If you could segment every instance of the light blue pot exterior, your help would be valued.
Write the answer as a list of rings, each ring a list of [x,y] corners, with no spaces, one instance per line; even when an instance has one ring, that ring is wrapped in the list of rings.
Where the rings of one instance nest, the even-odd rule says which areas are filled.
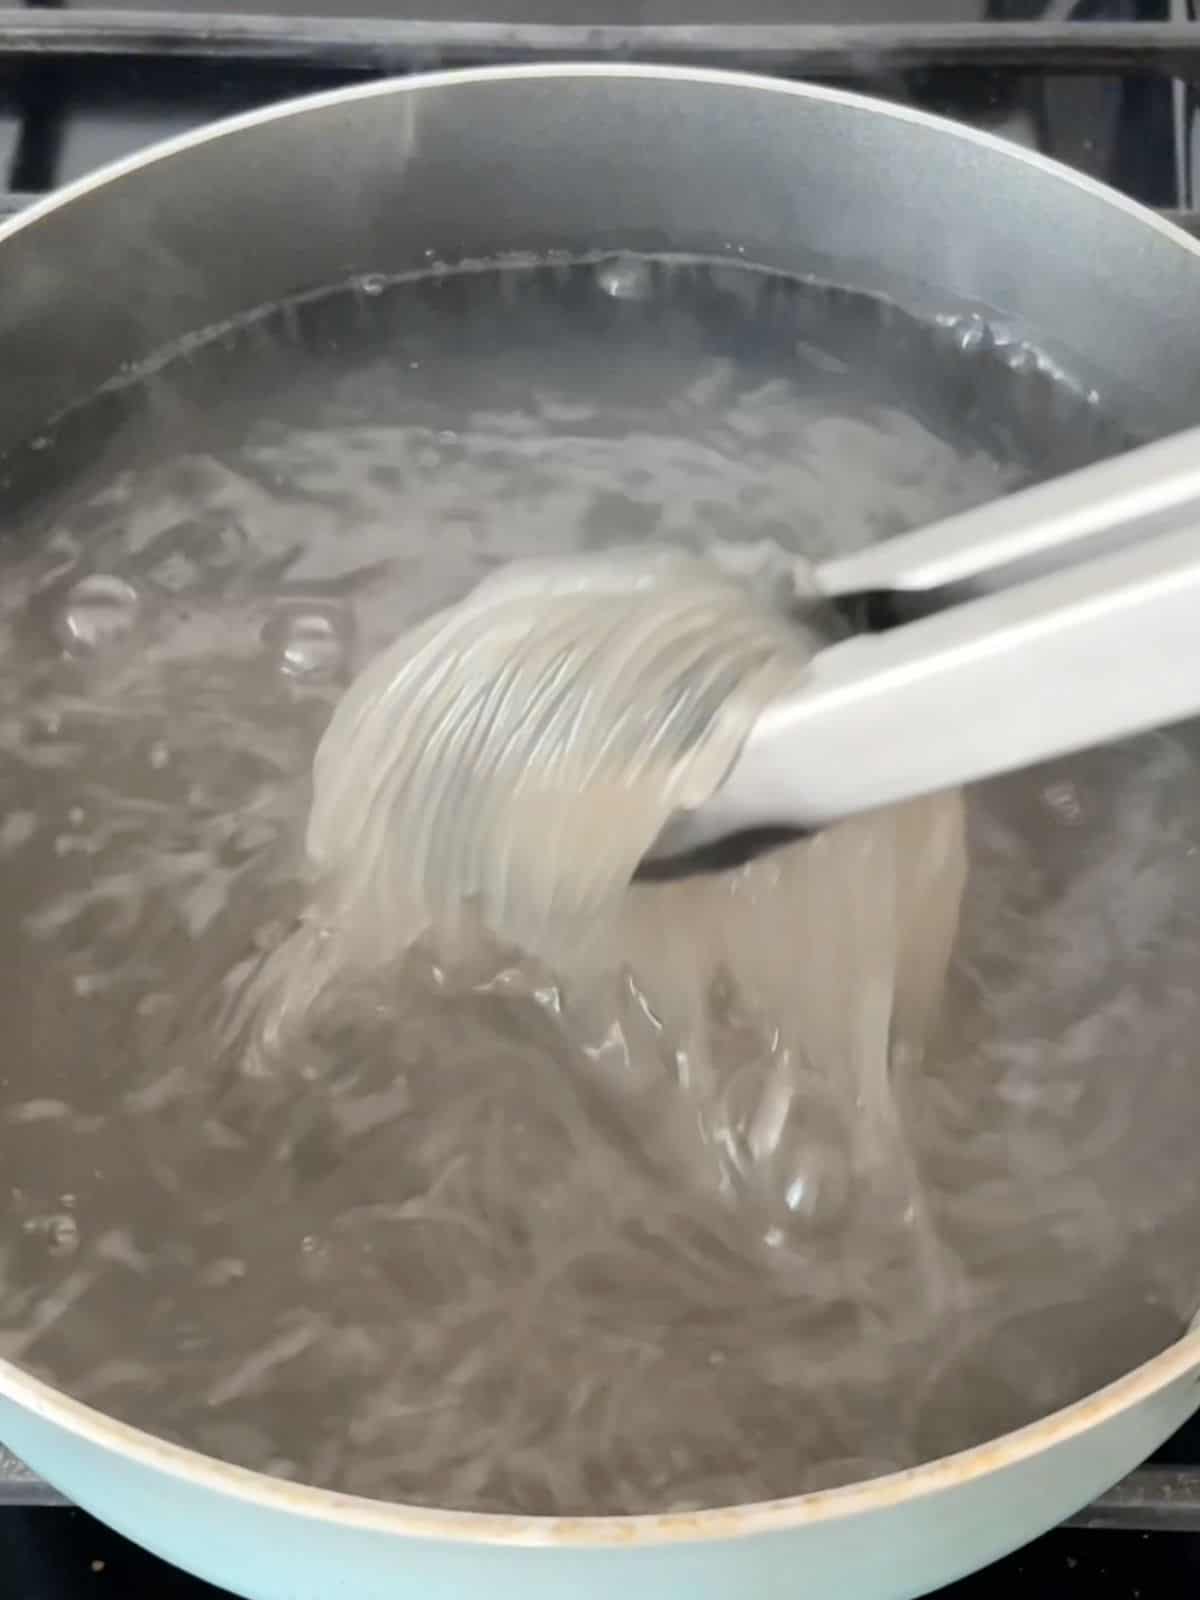
[[[230,121],[105,170],[0,229],[0,451],[108,376],[181,335],[294,294],[367,272],[425,270],[432,260],[664,247],[828,278],[849,287],[982,305],[1094,361],[1098,380],[1145,403],[1148,432],[1200,420],[1200,251],[1185,235],[1098,184],[1020,149],[907,109],[799,84],[672,68],[565,66],[438,74],[336,92]],[[438,1600],[486,1594],[500,1600],[826,1600],[907,1600],[992,1561],[1081,1508],[1151,1453],[1200,1403],[1200,1334],[1193,1333],[1144,1367],[1082,1403],[988,1446],[884,1480],[767,1505],[645,1518],[561,1520],[474,1516],[376,1504],[260,1477],[163,1443],[97,1414],[0,1361],[0,1440],[79,1505],[164,1558],[249,1600]]]

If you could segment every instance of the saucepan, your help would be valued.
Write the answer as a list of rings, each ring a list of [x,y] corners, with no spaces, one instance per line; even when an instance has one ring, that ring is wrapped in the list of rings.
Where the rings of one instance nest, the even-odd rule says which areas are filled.
[[[1037,333],[1041,346],[1137,412],[1149,437],[1200,418],[1200,248],[1181,232],[1100,185],[1015,146],[909,109],[820,88],[706,71],[634,66],[554,65],[435,74],[344,90],[270,108],[172,141],[72,186],[0,231],[0,450],[26,438],[75,399],[184,335],[320,286],[447,263],[620,251],[665,251],[742,261],[890,297],[906,305],[971,304]],[[1200,1331],[1195,1332],[1084,1401],[979,1448],[872,1481],[784,1500],[681,1514],[572,1519],[459,1513],[372,1502],[259,1475],[172,1445],[98,1413],[12,1365],[0,1361],[0,1439],[72,1500],[162,1557],[253,1600],[323,1600],[345,1589],[359,1600],[471,1595],[716,1597],[854,1594],[857,1600],[893,1600],[932,1589],[1002,1555],[1078,1510],[1153,1451],[1200,1403]]]

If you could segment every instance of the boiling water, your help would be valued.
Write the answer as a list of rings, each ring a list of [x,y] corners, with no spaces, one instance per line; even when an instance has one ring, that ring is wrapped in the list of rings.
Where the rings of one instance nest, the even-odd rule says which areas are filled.
[[[481,273],[346,290],[229,331],[86,406],[6,464],[7,551],[0,593],[0,841],[7,1048],[0,1071],[0,1351],[103,1409],[235,1461],[363,1493],[475,1508],[612,1512],[752,1499],[860,1477],[978,1441],[1088,1392],[1176,1337],[1198,1298],[1195,1049],[1200,1013],[1200,784],[1190,731],[1156,736],[986,786],[968,799],[969,884],[941,1022],[921,1019],[924,1058],[893,1063],[909,1204],[895,1206],[868,1180],[843,1084],[791,1074],[783,1101],[763,1014],[721,976],[677,1014],[654,1014],[636,974],[673,945],[667,923],[605,998],[582,1005],[550,967],[510,962],[462,978],[427,951],[341,986],[280,1040],[263,1040],[246,1005],[308,905],[301,853],[313,749],[352,671],[399,632],[514,557],[599,548],[644,536],[687,547],[765,539],[813,555],[855,547],[1117,447],[1122,420],[971,314],[924,326],[874,303],[738,271],[615,261],[569,270]],[[728,900],[725,933],[754,927],[754,874],[686,886]],[[761,1001],[792,982],[788,949],[764,952]],[[821,888],[808,885],[796,940],[819,952]]]

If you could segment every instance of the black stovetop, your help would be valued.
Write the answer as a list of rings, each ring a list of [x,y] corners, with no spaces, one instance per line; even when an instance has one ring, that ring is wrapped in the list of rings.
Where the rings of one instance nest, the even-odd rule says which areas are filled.
[[[1200,234],[1200,99],[1200,0],[182,0],[135,0],[118,12],[89,0],[47,1],[0,12],[0,214],[156,139],[271,101],[387,73],[508,60],[587,58],[700,62],[847,84],[961,118],[1056,156],[1167,212]],[[990,1600],[1018,1588],[1050,1600],[1165,1600],[1200,1595],[1200,1425],[1185,1428],[1155,1459],[1065,1528],[943,1593],[958,1600]],[[0,1600],[100,1600],[141,1591],[161,1600],[214,1598],[217,1591],[170,1570],[70,1507],[0,1451]]]
[[[1200,1591],[1200,1536],[1130,1531],[1100,1533],[1062,1528],[988,1569],[939,1592],[936,1600],[1085,1600],[1193,1600]],[[0,1516],[0,1573],[6,1600],[129,1600],[136,1595],[149,1600],[224,1600],[223,1592],[174,1571],[77,1511],[9,1511]],[[352,1585],[345,1592],[353,1600]]]

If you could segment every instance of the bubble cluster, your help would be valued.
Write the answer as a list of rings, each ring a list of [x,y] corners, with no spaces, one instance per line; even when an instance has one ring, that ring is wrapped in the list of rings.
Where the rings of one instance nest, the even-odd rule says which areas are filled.
[[[69,653],[84,655],[106,647],[128,635],[137,624],[140,607],[139,594],[131,584],[116,576],[93,574],[77,582],[69,591],[56,621],[56,631],[63,646]]]

